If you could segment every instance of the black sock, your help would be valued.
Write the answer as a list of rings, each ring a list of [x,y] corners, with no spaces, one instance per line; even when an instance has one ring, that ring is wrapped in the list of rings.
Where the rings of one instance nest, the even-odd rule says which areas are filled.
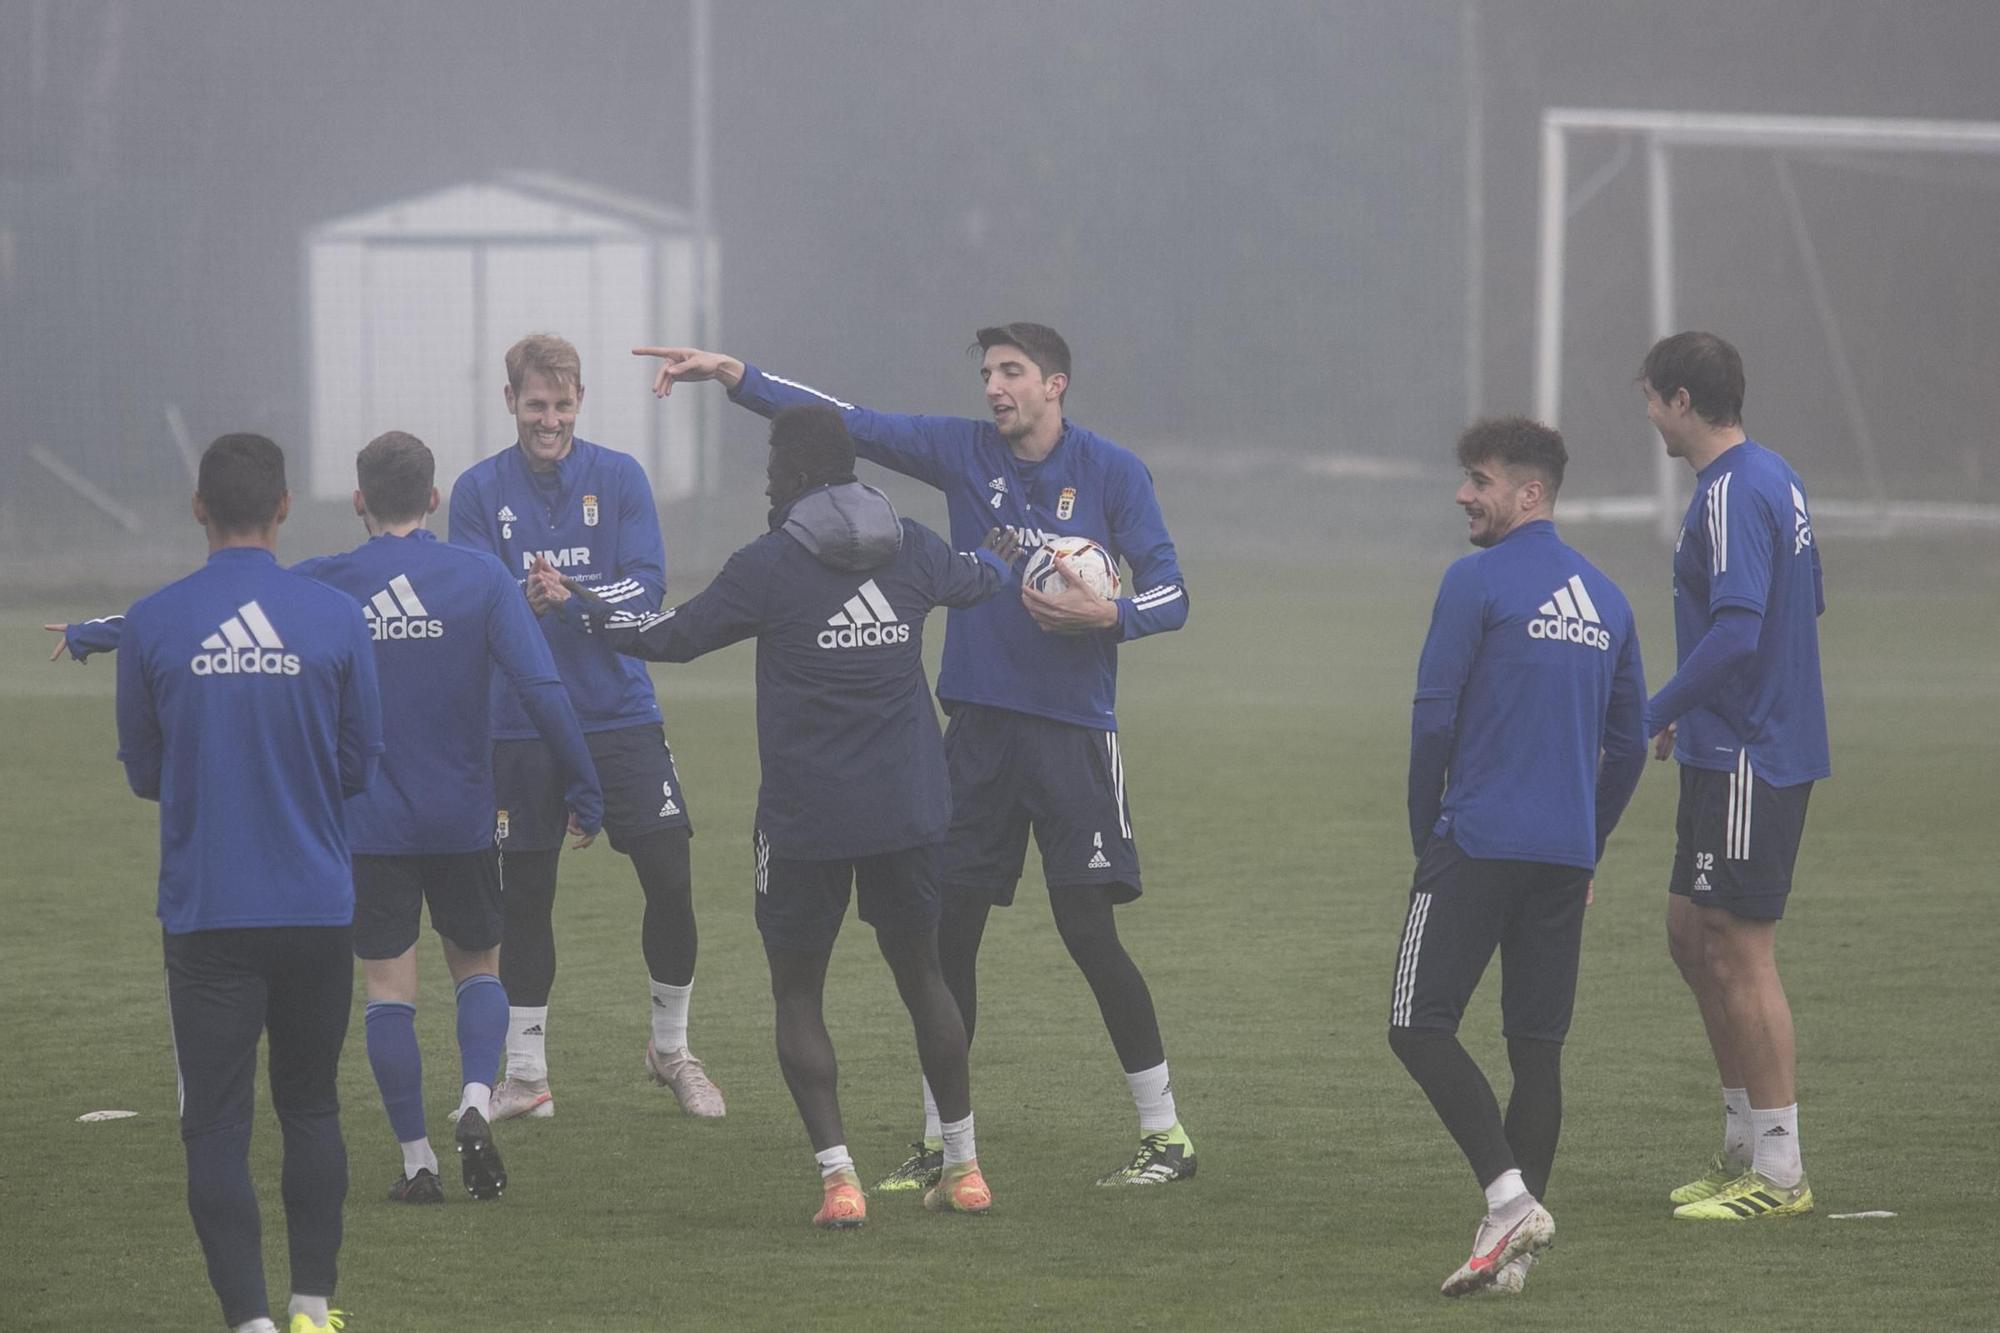
[[[1389,1045],[1424,1092],[1469,1162],[1482,1188],[1516,1165],[1494,1095],[1485,1077],[1452,1032],[1394,1027],[1389,1030]]]
[[[1098,886],[1058,888],[1050,894],[1057,927],[1065,945],[1092,990],[1124,1072],[1134,1073],[1157,1067],[1166,1061],[1155,1009],[1147,983],[1117,936],[1113,904],[1108,890]]]
[[[502,899],[504,921],[499,976],[513,1007],[546,1007],[556,973],[556,952],[552,921],[560,849],[528,852],[503,852],[501,858]]]
[[[1514,1080],[1505,1120],[1505,1135],[1530,1193],[1539,1200],[1544,1199],[1561,1130],[1562,1104],[1560,1067],[1562,1042],[1509,1037],[1508,1049]]]
[[[691,984],[695,970],[698,940],[691,893],[690,834],[686,829],[668,829],[636,839],[628,851],[646,899],[642,928],[642,948],[650,978],[664,984],[683,986]]]

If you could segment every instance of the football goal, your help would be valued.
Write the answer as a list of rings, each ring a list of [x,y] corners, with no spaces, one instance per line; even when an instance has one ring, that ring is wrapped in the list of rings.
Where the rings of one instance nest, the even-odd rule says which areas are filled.
[[[1773,360],[1759,349],[1782,344],[1783,388],[1807,404],[1789,419],[1794,433],[1767,441],[1791,457],[1813,488],[1815,518],[1866,533],[1965,525],[2000,529],[2000,415],[1990,408],[2000,348],[2000,265],[1990,238],[2000,234],[2000,122],[1704,114],[1616,109],[1551,108],[1542,114],[1534,396],[1536,417],[1555,425],[1563,419],[1565,363],[1598,357],[1607,286],[1643,275],[1649,341],[1687,327],[1706,327],[1744,345],[1751,389],[1745,416],[1754,436],[1770,419]],[[1567,514],[1650,523],[1671,540],[1693,483],[1686,466],[1663,455],[1654,436],[1651,470],[1623,469],[1624,492],[1564,501]],[[1622,175],[1643,210],[1644,251],[1630,244],[1633,227],[1571,226],[1578,214]],[[1741,339],[1732,326],[1761,319],[1761,341]],[[1626,382],[1637,369],[1635,351],[1619,362]],[[1580,248],[1596,277],[1578,274]],[[1591,168],[1572,182],[1572,158]]]

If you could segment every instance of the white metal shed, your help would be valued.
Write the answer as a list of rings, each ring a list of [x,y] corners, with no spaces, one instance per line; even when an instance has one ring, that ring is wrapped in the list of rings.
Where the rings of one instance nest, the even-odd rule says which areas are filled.
[[[587,393],[577,434],[638,457],[663,501],[714,489],[721,395],[680,394],[660,403],[649,392],[653,367],[631,358],[630,347],[649,342],[708,344],[715,338],[716,249],[687,213],[542,173],[510,173],[488,183],[455,186],[324,223],[306,235],[312,494],[325,499],[352,493],[354,453],[373,436],[390,429],[409,431],[432,447],[443,493],[468,465],[513,443],[515,430],[503,402],[505,349],[530,332],[557,333],[577,345]]]

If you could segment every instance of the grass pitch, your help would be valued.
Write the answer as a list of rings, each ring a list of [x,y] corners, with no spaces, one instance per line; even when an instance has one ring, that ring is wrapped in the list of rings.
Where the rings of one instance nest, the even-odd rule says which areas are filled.
[[[658,674],[669,730],[693,803],[701,957],[693,1042],[730,1100],[724,1123],[695,1123],[643,1076],[648,997],[635,933],[641,900],[627,864],[603,845],[565,858],[551,1052],[558,1116],[498,1129],[513,1183],[504,1201],[410,1210],[382,1201],[399,1161],[353,1024],[342,1076],[352,1176],[339,1303],[354,1330],[859,1327],[1200,1328],[1666,1328],[1747,1319],[1766,1329],[2000,1326],[1988,1269],[1996,1195],[1993,866],[1999,864],[2000,550],[1833,542],[1825,640],[1836,777],[1816,791],[1781,959],[1798,1020],[1805,1152],[1821,1213],[1807,1222],[1703,1227],[1670,1221],[1664,1191],[1699,1171],[1717,1140],[1718,1102],[1695,1011],[1665,955],[1661,924],[1674,786],[1668,766],[1650,768],[1598,878],[1567,1065],[1567,1126],[1550,1198],[1560,1240],[1521,1298],[1440,1299],[1436,1283],[1462,1259],[1481,1206],[1470,1172],[1384,1043],[1386,992],[1411,869],[1402,804],[1408,692],[1440,567],[1236,568],[1188,554],[1195,612],[1188,631],[1126,650],[1121,712],[1148,894],[1120,923],[1153,988],[1201,1173],[1190,1185],[1120,1194],[1091,1187],[1136,1141],[1130,1104],[1087,990],[1059,947],[1036,874],[989,930],[973,1075],[982,1154],[998,1203],[983,1220],[927,1216],[910,1197],[876,1199],[860,1233],[816,1234],[814,1164],[775,1065],[763,962],[751,916],[749,834],[755,782],[748,648]],[[41,620],[115,606],[101,597],[66,607],[16,607],[0,622],[0,821],[10,861],[0,887],[0,987],[11,1022],[0,1102],[7,1223],[0,1227],[0,1327],[215,1326],[184,1195],[152,890],[157,823],[115,766],[111,663],[47,666]],[[865,929],[851,919],[828,984],[850,1144],[866,1177],[899,1162],[916,1131],[917,1073],[907,1022]],[[1654,685],[1672,665],[1664,555],[1620,532],[1580,528],[1569,535],[1604,563],[1634,597]],[[428,942],[420,1016],[434,1140],[445,1152],[456,1081],[449,985]],[[275,1124],[261,1100],[254,1152],[274,1298],[286,1292]],[[1505,1098],[1506,1077],[1490,975],[1465,1034]],[[1827,1213],[1893,1209],[1893,1221],[1830,1221]],[[137,1110],[132,1120],[77,1124],[100,1107]]]

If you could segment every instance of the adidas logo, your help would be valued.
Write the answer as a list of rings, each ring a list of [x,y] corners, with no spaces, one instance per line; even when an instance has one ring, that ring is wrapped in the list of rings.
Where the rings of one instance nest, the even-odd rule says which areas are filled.
[[[908,642],[911,628],[899,618],[872,578],[862,585],[837,613],[828,619],[829,629],[821,631],[816,640],[822,649],[880,646]]]
[[[213,633],[200,643],[201,652],[191,659],[191,671],[198,676],[233,674],[268,674],[299,675],[302,668],[297,654],[282,652],[284,643],[256,600],[244,604]]]
[[[497,516],[500,521],[505,522],[513,522],[518,521],[510,506],[503,505],[499,511]]]
[[[994,493],[991,498],[990,505],[993,509],[998,510],[1004,502],[1008,489],[1004,477],[996,477],[988,483],[990,488]]]
[[[657,817],[662,818],[671,817],[680,814],[680,808],[675,801],[669,798],[660,809]]]
[[[1764,1132],[1763,1137],[1789,1137],[1787,1130],[1781,1125],[1775,1125]]]
[[[544,1025],[538,1023],[531,1025],[524,1029],[521,1035],[526,1036],[538,1036],[545,1035]]]
[[[1706,892],[1711,891],[1711,886],[1705,873],[1698,873],[1692,887],[1693,892]]]
[[[1528,631],[1530,638],[1574,643],[1608,651],[1610,644],[1608,633],[1602,628],[1598,613],[1579,575],[1574,575],[1537,609],[1542,619],[1529,620]]]
[[[1086,869],[1109,869],[1111,864],[1101,849],[1094,852],[1087,864]]]
[[[1790,492],[1795,511],[1795,556],[1799,554],[1814,542],[1805,498],[1798,485],[1790,485]]]
[[[373,641],[441,638],[444,632],[443,621],[429,618],[429,613],[406,575],[400,574],[393,578],[385,589],[377,592],[363,608],[368,624]]]

